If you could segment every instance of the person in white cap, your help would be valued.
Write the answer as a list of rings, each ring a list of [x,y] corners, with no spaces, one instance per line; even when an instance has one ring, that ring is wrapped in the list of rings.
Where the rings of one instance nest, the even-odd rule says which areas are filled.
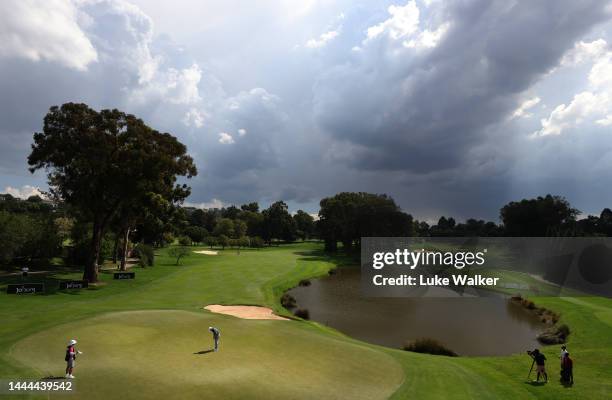
[[[214,351],[217,352],[218,350],[218,346],[220,335],[220,330],[214,327],[209,327],[208,330],[212,333],[214,341]]]
[[[66,349],[65,361],[67,362],[66,373],[66,379],[72,379],[75,377],[72,373],[75,366],[76,354],[82,354],[82,352],[76,350],[75,346],[78,342],[74,339],[71,339]]]

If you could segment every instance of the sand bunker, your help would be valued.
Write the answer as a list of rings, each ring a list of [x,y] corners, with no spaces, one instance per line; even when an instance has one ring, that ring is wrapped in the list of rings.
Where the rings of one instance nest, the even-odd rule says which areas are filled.
[[[198,251],[194,251],[194,253],[208,255],[218,255],[218,252],[216,251],[205,250],[202,250]]]
[[[274,320],[287,320],[289,319],[273,314],[272,310],[266,307],[254,306],[235,306],[213,305],[204,306],[205,309],[215,313],[225,314],[245,319]]]

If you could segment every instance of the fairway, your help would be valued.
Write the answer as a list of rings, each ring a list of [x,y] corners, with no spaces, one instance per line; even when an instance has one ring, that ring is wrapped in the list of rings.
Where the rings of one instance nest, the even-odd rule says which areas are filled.
[[[402,369],[392,357],[360,345],[333,338],[310,334],[296,323],[288,321],[250,321],[229,317],[222,317],[205,312],[167,311],[138,311],[112,313],[86,320],[59,326],[33,335],[19,342],[11,351],[16,358],[44,375],[62,375],[63,339],[67,333],[79,338],[83,354],[77,361],[77,389],[80,398],[101,399],[117,398],[137,399],[158,397],[190,399],[203,398],[239,399],[244,398],[332,398],[383,399],[391,395],[403,380]],[[209,352],[212,343],[207,328],[210,324],[219,327],[222,333],[221,350],[217,353]]]
[[[72,336],[79,341],[78,348],[85,353],[78,360],[75,372],[78,393],[71,398],[88,399],[217,398],[304,399],[349,398],[437,399],[448,398],[451,389],[453,399],[607,399],[612,391],[612,382],[609,377],[612,370],[612,300],[601,298],[533,298],[537,304],[557,311],[572,330],[568,345],[576,361],[575,384],[571,389],[558,384],[558,346],[543,346],[547,358],[550,381],[547,385],[534,386],[525,380],[531,361],[525,354],[503,357],[440,357],[401,351],[360,342],[315,322],[292,320],[248,320],[210,312],[202,308],[210,304],[266,306],[283,316],[292,316],[278,302],[284,290],[304,279],[323,275],[347,260],[326,256],[317,243],[303,243],[256,250],[221,250],[217,256],[194,254],[178,265],[161,249],[154,268],[135,268],[136,280],[113,282],[111,273],[102,274],[103,285],[83,291],[21,297],[3,294],[0,303],[0,373],[2,377],[35,378],[63,375],[65,344]],[[212,340],[207,328],[212,325],[221,329],[221,352],[196,354],[212,348]],[[77,278],[79,271],[45,275],[46,282],[51,286],[59,278]]]

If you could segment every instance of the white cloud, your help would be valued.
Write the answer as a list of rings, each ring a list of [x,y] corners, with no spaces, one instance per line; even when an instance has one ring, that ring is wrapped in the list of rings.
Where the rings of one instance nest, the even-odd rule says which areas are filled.
[[[612,125],[612,114],[608,114],[610,115],[606,115],[605,118],[600,119],[595,122],[598,124],[604,126],[608,126]]]
[[[559,135],[565,130],[575,126],[584,122],[587,118],[606,113],[609,107],[610,97],[606,92],[596,93],[585,91],[575,95],[569,105],[562,104],[556,107],[551,113],[549,117],[541,120],[541,129],[535,132],[533,136],[538,136]]]
[[[9,194],[15,197],[23,199],[27,199],[28,197],[37,195],[38,196],[44,197],[38,188],[29,185],[25,185],[20,188],[16,188],[9,186],[5,187],[3,193]]]
[[[392,5],[387,9],[391,17],[383,22],[376,25],[372,26],[367,29],[367,38],[370,39],[375,38],[386,32],[390,38],[395,39],[403,38],[417,31],[419,24],[419,17],[420,13],[415,1],[411,0],[404,6],[398,6]]]
[[[191,107],[185,114],[183,119],[183,123],[187,126],[193,126],[199,128],[203,126],[204,122],[204,114],[194,107]]]
[[[184,202],[184,205],[189,207],[193,207],[201,209],[205,209],[222,208],[226,206],[227,204],[221,200],[214,198],[211,201],[207,202],[194,203],[192,202]]]
[[[386,33],[389,38],[393,40],[401,40],[404,47],[415,49],[426,49],[436,47],[439,42],[448,30],[450,26],[450,22],[445,22],[439,25],[434,29],[419,29],[420,23],[420,11],[415,1],[411,0],[404,6],[398,6],[392,5],[387,9],[391,17],[376,25],[369,27],[366,32],[366,37],[364,43],[381,36]]]
[[[87,36],[80,27],[78,23],[79,14],[74,2],[66,0],[2,0],[0,4],[0,56],[25,58],[34,61],[46,60],[59,63],[73,69],[86,70],[89,64],[98,60],[98,53]]]
[[[565,54],[561,61],[561,66],[575,66],[598,58],[606,52],[607,42],[603,39],[599,39],[589,42],[582,41],[575,43],[574,47]]]
[[[431,48],[436,47],[438,43],[450,27],[450,23],[446,22],[446,23],[441,24],[438,28],[433,31],[425,30],[421,32],[413,39],[404,42],[404,46],[410,48]]]
[[[247,133],[246,129],[242,128],[240,128],[239,130],[238,128],[238,133],[240,137],[245,136]]]
[[[511,117],[511,119],[523,117],[529,117],[533,114],[528,113],[527,111],[539,103],[540,103],[541,99],[539,97],[535,97],[524,101],[513,113]]]
[[[320,35],[318,39],[311,39],[306,42],[305,46],[309,48],[319,48],[323,47],[330,41],[337,37],[339,34],[340,29],[338,29],[329,31]]]
[[[132,91],[131,99],[136,102],[143,103],[150,101],[152,99],[160,99],[173,104],[192,105],[201,101],[198,86],[202,76],[202,71],[197,63],[193,63],[191,67],[182,69],[169,68],[164,71],[158,71],[152,79],[145,85]]]
[[[220,132],[222,133],[219,133],[219,137],[218,142],[222,144],[231,144],[235,143],[235,141],[233,137],[228,133],[224,132]]]
[[[593,86],[597,88],[602,88],[603,86],[607,86],[608,90],[612,89],[612,52],[606,52],[597,59],[592,68],[589,74],[589,83]]]
[[[593,63],[588,76],[589,88],[575,95],[569,105],[563,104],[556,107],[547,118],[541,120],[541,129],[534,132],[533,136],[557,135],[586,121],[603,126],[612,124],[612,77],[612,52],[607,50],[607,44],[605,40],[600,39],[590,42],[581,41],[575,44],[574,48],[563,57],[561,66],[570,66],[588,62]]]

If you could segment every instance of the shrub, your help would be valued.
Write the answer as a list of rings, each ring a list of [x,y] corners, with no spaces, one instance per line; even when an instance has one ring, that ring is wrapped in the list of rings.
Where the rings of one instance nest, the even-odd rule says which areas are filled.
[[[569,337],[570,331],[569,327],[565,324],[561,324],[557,329],[558,334],[562,336],[563,338],[567,338],[568,335]]]
[[[180,262],[181,258],[189,256],[191,254],[191,250],[188,247],[184,246],[176,246],[171,248],[168,252],[168,253],[171,257],[176,258],[176,265],[180,265]]]
[[[193,243],[199,243],[203,242],[208,235],[208,231],[205,228],[197,226],[190,226],[185,229],[185,234],[190,238]]]
[[[192,245],[192,241],[190,237],[188,236],[182,236],[180,237],[179,237],[178,241],[181,246],[190,246]]]
[[[143,243],[140,243],[135,247],[134,251],[136,255],[139,259],[139,265],[143,268],[154,265],[154,251],[152,247]]]
[[[205,238],[205,244],[209,246],[210,246],[211,250],[216,244],[217,246],[217,240],[214,236],[210,236]]]
[[[546,330],[539,335],[538,335],[537,339],[540,343],[548,345],[555,344],[561,344],[566,342],[568,337],[570,333],[570,329],[565,323],[557,327],[553,327]]]
[[[430,338],[420,338],[404,346],[403,345],[403,350],[413,352],[430,354],[435,355],[440,355],[454,357],[458,356],[455,352],[449,349],[441,343],[434,339]]]
[[[264,241],[261,237],[257,236],[255,236],[250,238],[250,247],[255,248],[260,248],[264,247]]]
[[[230,240],[227,236],[222,234],[222,235],[219,236],[217,240],[218,244],[224,249],[229,246],[230,242]]]
[[[291,309],[296,307],[297,305],[296,301],[294,297],[287,293],[285,293],[281,298],[280,302],[283,307],[287,309]]]
[[[309,311],[306,309],[297,309],[294,313],[294,315],[300,318],[307,320],[309,319]]]
[[[162,246],[170,245],[174,242],[175,238],[174,235],[170,232],[164,232],[162,235]]]
[[[244,236],[238,239],[239,245],[239,246],[244,247],[249,247],[250,245],[250,241],[248,237],[246,236]]]
[[[304,279],[299,282],[299,286],[309,286],[311,285],[311,281],[307,279]]]

